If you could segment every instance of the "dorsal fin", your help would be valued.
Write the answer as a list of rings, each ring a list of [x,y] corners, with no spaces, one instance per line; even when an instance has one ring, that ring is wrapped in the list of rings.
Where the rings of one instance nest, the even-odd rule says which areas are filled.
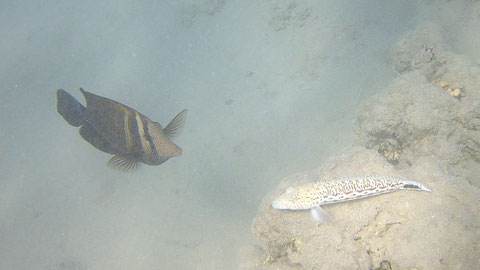
[[[187,109],[184,109],[174,117],[171,121],[164,129],[164,131],[167,137],[171,140],[175,138],[182,130],[184,125],[187,113]]]

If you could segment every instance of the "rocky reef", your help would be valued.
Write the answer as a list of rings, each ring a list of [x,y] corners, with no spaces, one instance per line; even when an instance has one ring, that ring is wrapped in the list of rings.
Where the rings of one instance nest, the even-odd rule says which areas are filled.
[[[276,190],[264,198],[251,227],[262,243],[262,247],[253,248],[244,254],[250,258],[242,269],[480,269],[480,182],[478,178],[480,155],[480,68],[463,56],[455,53],[449,48],[441,30],[433,25],[426,25],[404,35],[392,53],[394,68],[398,75],[385,90],[369,99],[359,108],[355,126],[356,146],[337,155],[312,172],[295,174],[282,180]],[[316,223],[308,211],[280,211],[271,208],[271,201],[287,187],[302,184],[316,178],[327,180],[358,175],[398,175],[425,183],[432,187],[432,193],[402,191],[370,198],[326,206],[325,210],[333,217],[333,221],[323,224]]]
[[[359,110],[358,116],[355,124],[357,143],[371,149],[377,150],[389,161],[395,164],[400,163],[412,163],[415,157],[434,155],[452,165],[463,165],[470,160],[480,161],[480,67],[464,57],[447,50],[448,46],[443,40],[440,30],[430,24],[407,34],[398,44],[394,51],[394,67],[399,73],[397,78],[388,86],[386,90],[365,103]]]
[[[298,174],[285,178],[276,190],[264,198],[253,224],[253,230],[262,242],[266,254],[256,258],[258,269],[370,269],[378,267],[387,260],[393,269],[468,269],[473,265],[480,265],[480,257],[476,251],[479,247],[480,223],[480,190],[471,186],[467,178],[462,176],[462,170],[455,169],[436,157],[423,157],[407,169],[398,170],[376,151],[357,146],[330,160],[317,170],[308,174]],[[303,183],[310,179],[310,174],[318,175],[323,179],[332,179],[340,177],[370,174],[379,175],[400,175],[428,183],[433,189],[432,193],[402,191],[367,199],[332,205],[323,207],[335,220],[324,224],[317,224],[311,216],[309,211],[279,211],[271,208],[271,201],[287,187]]]

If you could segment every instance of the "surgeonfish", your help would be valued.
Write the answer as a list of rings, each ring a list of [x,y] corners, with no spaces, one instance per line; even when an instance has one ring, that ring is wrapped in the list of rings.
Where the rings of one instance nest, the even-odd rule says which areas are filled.
[[[82,138],[101,151],[114,155],[108,162],[111,167],[126,171],[135,170],[141,162],[149,165],[160,165],[172,157],[176,157],[182,155],[182,149],[171,141],[180,133],[183,127],[187,113],[186,108],[175,116],[164,129],[158,122],[151,121],[148,117],[129,107],[113,100],[90,93],[80,88],[81,92],[86,100],[86,107],[63,89],[57,90],[57,111],[71,126],[80,127],[79,132]]]
[[[272,202],[272,208],[279,210],[305,210],[310,209],[314,219],[321,223],[330,219],[329,215],[319,206],[323,205],[337,203],[369,197],[405,189],[431,192],[431,188],[424,184],[413,180],[407,180],[401,177],[389,176],[368,176],[366,177],[356,177],[346,178],[329,181],[318,181],[309,183],[295,187],[290,187]]]

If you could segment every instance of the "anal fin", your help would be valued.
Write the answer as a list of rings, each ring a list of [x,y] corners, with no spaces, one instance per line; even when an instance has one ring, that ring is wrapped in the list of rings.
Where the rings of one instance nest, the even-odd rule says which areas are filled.
[[[140,163],[135,157],[136,156],[128,155],[115,155],[108,161],[108,165],[113,168],[116,169],[124,171],[133,171],[139,167]]]
[[[92,126],[87,123],[86,123],[80,128],[79,132],[82,138],[101,151],[111,154],[115,154],[115,149],[100,135],[96,131]]]

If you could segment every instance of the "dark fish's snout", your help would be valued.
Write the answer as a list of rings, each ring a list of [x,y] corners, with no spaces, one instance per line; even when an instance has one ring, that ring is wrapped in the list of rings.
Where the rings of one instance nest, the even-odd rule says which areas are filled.
[[[183,151],[181,148],[175,145],[174,149],[172,149],[172,152],[170,154],[171,157],[178,157],[182,155]]]

